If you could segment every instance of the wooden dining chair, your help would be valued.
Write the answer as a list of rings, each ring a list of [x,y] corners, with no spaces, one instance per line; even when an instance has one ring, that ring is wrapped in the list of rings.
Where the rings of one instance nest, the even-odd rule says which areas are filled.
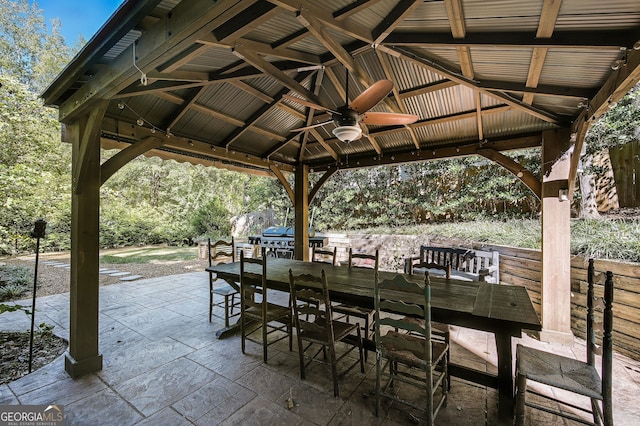
[[[443,271],[445,280],[450,280],[451,272],[451,265],[447,261],[445,265],[434,263],[426,263],[416,262],[413,266],[409,268],[409,275],[422,274],[428,273],[431,277],[430,271],[435,269]],[[450,347],[450,332],[448,324],[431,321],[431,334],[433,340],[438,340]],[[447,382],[448,386],[448,390],[450,390],[451,382],[450,372],[448,372]],[[450,364],[450,350],[447,353],[447,364]],[[406,318],[411,321],[411,320],[416,321],[416,318]]]
[[[344,368],[341,376],[359,363],[361,372],[364,373],[362,336],[359,325],[333,320],[332,309],[325,272],[322,270],[321,276],[315,276],[308,274],[294,276],[293,272],[289,269],[290,293],[291,291],[295,327],[297,331],[297,339],[301,379],[305,380],[305,369],[312,361],[317,360],[318,354],[323,353],[323,361],[329,364],[331,371],[335,398],[339,397],[338,377],[339,379],[337,363],[346,358],[349,353],[357,348],[359,352],[359,358]],[[336,353],[336,342],[342,342],[353,344],[353,346],[338,357]],[[344,340],[349,336],[355,337],[355,344]],[[309,361],[304,361],[306,356]],[[317,348],[316,353],[312,351]]]
[[[612,347],[613,314],[612,310],[613,298],[613,272],[607,271],[604,287],[604,297],[602,345],[598,347],[595,330],[595,314],[598,309],[594,288],[594,261],[590,258],[588,268],[587,319],[586,362],[518,344],[516,352],[516,388],[515,425],[523,425],[525,418],[525,406],[546,411],[585,424],[592,424],[609,426],[613,425],[612,393],[612,364],[613,360]],[[567,401],[528,389],[529,380],[590,398],[591,408],[585,409]],[[526,400],[527,392],[543,398],[592,415],[593,424],[565,410],[557,410]],[[601,377],[596,368],[596,352],[601,348]]]
[[[362,331],[363,329],[363,337],[367,339],[372,338],[374,333],[373,320],[375,310],[361,307],[344,304],[335,304],[333,307],[333,312],[338,315],[338,318],[344,318],[347,323],[352,317],[361,319],[363,322]],[[379,264],[379,253],[377,249],[374,254],[353,252],[352,248],[349,247],[348,268],[363,268],[372,270],[371,277],[372,281],[371,285],[373,286],[373,282],[375,278],[375,274],[378,270]],[[368,361],[367,351],[365,351],[365,361]]]
[[[229,326],[231,318],[240,316],[240,303],[238,291],[232,286],[225,282],[224,284],[216,283],[217,279],[214,273],[209,272],[209,322],[212,321],[214,307],[224,309],[224,315],[225,327]],[[209,266],[222,263],[236,262],[235,249],[235,242],[233,237],[229,240],[218,240],[212,244],[210,239],[208,239],[208,252]],[[222,298],[218,301],[215,296]]]
[[[408,281],[404,275],[396,275],[395,278],[380,281],[376,272],[374,296],[376,319],[375,325],[376,357],[376,394],[375,415],[379,415],[382,396],[425,412],[427,424],[432,425],[441,407],[446,406],[448,394],[448,360],[449,345],[431,339],[431,291],[429,275],[425,272],[424,285]],[[424,391],[424,395],[413,392],[399,392],[395,387],[396,382],[412,385]],[[407,321],[412,316],[420,321]]]
[[[325,263],[333,265],[336,265],[337,251],[337,246],[332,249],[325,247],[326,248],[312,247],[312,254],[311,261],[317,263]]]
[[[276,304],[269,301],[270,294],[274,291],[267,286],[267,273],[266,250],[262,248],[260,257],[254,258],[245,258],[242,252],[240,256],[240,285],[241,307],[241,343],[242,353],[245,353],[246,339],[263,345],[263,361],[267,363],[268,354],[267,347],[288,337],[289,340],[289,348],[291,352],[293,339],[292,330],[293,325],[291,311],[291,298],[286,306]],[[253,339],[249,331],[250,322],[257,322],[261,329],[261,340]],[[248,264],[257,264],[261,272],[248,272]],[[269,338],[273,333],[281,334],[269,340]]]

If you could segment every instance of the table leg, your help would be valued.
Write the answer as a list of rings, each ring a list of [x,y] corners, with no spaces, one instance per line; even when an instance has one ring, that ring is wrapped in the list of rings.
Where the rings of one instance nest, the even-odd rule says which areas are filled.
[[[496,333],[495,337],[497,349],[498,377],[498,386],[499,400],[498,413],[500,424],[511,424],[513,420],[513,394],[514,390],[513,377],[512,356],[511,335],[504,333]]]

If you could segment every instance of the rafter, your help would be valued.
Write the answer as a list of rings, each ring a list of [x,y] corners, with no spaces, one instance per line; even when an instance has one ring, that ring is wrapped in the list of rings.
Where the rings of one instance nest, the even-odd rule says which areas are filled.
[[[204,89],[205,88],[201,87],[197,89],[192,89],[182,105],[173,113],[171,117],[166,120],[162,127],[168,130],[171,128],[185,115],[192,105],[194,105],[199,97],[203,94]]]
[[[280,13],[276,6],[265,1],[257,1],[245,9],[240,13],[232,17],[223,24],[215,28],[212,33],[217,40],[222,43],[232,43],[239,38],[250,32],[255,28],[270,20],[275,16]]]
[[[317,142],[330,154],[333,159],[337,161],[339,158],[338,154],[334,151],[334,150],[324,139],[315,128],[313,128],[308,131],[312,133]]]
[[[297,15],[298,20],[343,64],[345,68],[357,78],[365,87],[370,86],[373,82],[370,76],[359,67],[349,52],[336,41],[329,33],[325,25],[304,9]]]
[[[408,15],[418,6],[423,2],[420,0],[401,0],[378,26],[372,31],[373,45],[375,46],[383,42],[386,37],[393,32],[404,19]]]
[[[466,33],[466,28],[464,20],[464,15],[461,0],[444,0],[451,29],[452,36],[459,39],[465,37]],[[468,46],[458,46],[456,48],[461,70],[464,76],[473,80],[474,74],[473,65],[470,50]]]
[[[257,54],[250,50],[245,48],[241,45],[234,47],[234,53],[241,58],[255,67],[270,75],[286,87],[291,90],[296,92],[310,100],[316,103],[321,103],[319,98],[312,92],[302,85],[297,81]]]
[[[537,32],[536,37],[540,39],[547,38],[552,36],[559,13],[562,2],[562,0],[544,0]],[[540,47],[536,47],[533,51],[526,83],[526,87],[537,87],[548,51],[548,48]],[[533,93],[525,93],[523,97],[523,103],[532,104],[534,99]]]
[[[403,102],[403,99],[400,95],[396,82],[394,81],[393,74],[391,71],[391,66],[388,58],[384,53],[380,51],[376,51],[377,56],[380,62],[384,72],[386,78],[394,82],[393,93],[399,109],[395,112],[400,112],[405,114],[408,112]],[[417,149],[419,147],[419,142],[415,133],[410,127],[406,126],[410,133],[412,140]],[[381,149],[380,151],[376,150],[377,154],[381,154]],[[372,137],[371,135],[370,141]]]
[[[402,47],[391,48],[387,46],[381,45],[378,48],[393,56],[398,56],[408,61],[423,67],[459,83],[460,84],[475,90],[479,90],[483,93],[495,98],[526,112],[535,117],[554,124],[558,124],[562,122],[560,118],[551,113],[524,103],[505,94],[494,91],[481,88],[475,81],[465,78],[441,65],[435,62],[420,56]]]

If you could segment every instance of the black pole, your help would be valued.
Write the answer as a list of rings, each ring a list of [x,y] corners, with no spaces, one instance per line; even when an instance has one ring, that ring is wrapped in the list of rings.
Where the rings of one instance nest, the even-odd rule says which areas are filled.
[[[44,237],[46,225],[46,221],[40,219],[35,222],[34,232],[33,230],[32,236],[36,238],[36,251],[34,275],[33,294],[31,312],[30,346],[29,351],[29,365],[28,372],[31,373],[32,369],[33,346],[35,315],[36,294],[37,286],[37,278],[39,258],[40,237]]]

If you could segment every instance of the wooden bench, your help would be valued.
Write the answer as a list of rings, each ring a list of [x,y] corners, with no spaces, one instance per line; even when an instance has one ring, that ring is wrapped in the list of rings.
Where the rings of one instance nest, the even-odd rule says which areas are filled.
[[[457,275],[475,280],[484,281],[491,283],[499,283],[499,252],[495,251],[487,251],[463,248],[427,246],[420,246],[420,256],[405,258],[405,273],[410,273],[417,268],[429,268],[433,265],[450,266],[452,271],[458,271],[453,274]]]

